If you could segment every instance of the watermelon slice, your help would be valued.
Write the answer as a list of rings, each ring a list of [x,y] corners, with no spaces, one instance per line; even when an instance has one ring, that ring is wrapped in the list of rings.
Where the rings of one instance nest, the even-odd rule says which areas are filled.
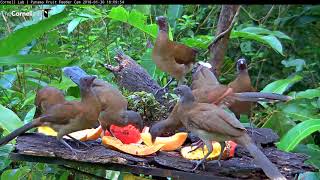
[[[120,127],[115,125],[111,125],[110,128],[110,130],[114,136],[118,139],[123,143],[125,144],[136,143],[141,143],[142,141],[140,134],[140,131],[136,127],[132,125],[128,125],[123,127]]]

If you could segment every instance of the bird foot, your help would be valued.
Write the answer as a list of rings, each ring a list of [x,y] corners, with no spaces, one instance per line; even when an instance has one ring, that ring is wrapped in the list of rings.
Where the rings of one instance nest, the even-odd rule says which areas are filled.
[[[89,145],[86,143],[79,140],[75,138],[70,135],[66,135],[73,140],[77,145],[78,149],[80,146],[81,145],[86,146],[86,148],[90,148],[92,146],[90,145]]]
[[[197,170],[200,165],[202,165],[202,169],[205,170],[205,162],[202,160],[199,161],[198,160],[195,166],[191,171],[194,172]]]

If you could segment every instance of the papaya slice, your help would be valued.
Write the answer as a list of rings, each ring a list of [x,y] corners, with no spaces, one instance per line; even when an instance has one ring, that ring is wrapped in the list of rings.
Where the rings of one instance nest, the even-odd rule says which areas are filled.
[[[195,150],[196,146],[188,146],[181,148],[181,150],[180,152],[183,157],[190,160],[199,160],[203,158],[208,152],[207,146],[205,144],[203,148],[199,148]],[[223,152],[222,159],[226,159],[234,156],[235,150],[237,144],[232,141],[226,141],[226,146]],[[218,159],[219,156],[221,151],[221,147],[220,143],[214,141],[212,142],[213,148],[213,152],[206,158],[211,160],[215,159]]]
[[[90,129],[92,130],[87,133],[87,137],[86,140],[97,140],[100,136],[100,135],[103,131],[101,126],[100,126],[95,129]]]
[[[128,154],[139,156],[145,156],[150,155],[160,150],[164,145],[165,144],[159,144],[151,146],[144,145],[140,144],[125,144],[123,143],[118,139],[114,137],[110,136],[104,136],[102,139],[102,143],[105,145],[110,146]]]
[[[149,146],[161,144],[166,144],[160,149],[163,151],[173,151],[177,149],[181,146],[182,146],[186,139],[188,135],[188,133],[182,132],[176,133],[175,135],[167,137],[156,137],[154,144],[152,142],[152,138],[150,133],[148,132],[144,132],[146,133],[141,133],[141,137],[144,143]]]
[[[132,125],[128,125],[123,127],[120,127],[115,125],[111,125],[110,128],[110,130],[115,137],[121,141],[121,142],[125,144],[136,143],[140,143],[142,142],[139,129]]]

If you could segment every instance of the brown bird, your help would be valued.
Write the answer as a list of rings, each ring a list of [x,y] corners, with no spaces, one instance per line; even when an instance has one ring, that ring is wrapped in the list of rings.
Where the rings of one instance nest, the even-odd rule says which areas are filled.
[[[113,124],[119,126],[125,126],[131,124],[135,126],[140,129],[144,128],[143,127],[143,122],[140,114],[134,111],[127,110],[128,102],[118,89],[114,87],[110,84],[102,80],[95,79],[93,83],[93,91],[99,99],[101,106],[101,112],[99,116],[99,121],[103,129],[103,130],[107,130]]]
[[[150,134],[152,135],[153,141],[154,141],[156,137],[160,136],[164,133],[168,132],[172,132],[178,129],[183,126],[179,118],[181,116],[177,112],[179,104],[177,103],[174,107],[173,109],[166,120],[163,120],[156,123],[150,128]]]
[[[225,145],[225,141],[231,140],[242,146],[246,148],[254,159],[256,163],[260,166],[266,175],[271,179],[286,179],[280,172],[276,166],[270,161],[252,141],[246,132],[245,128],[242,125],[236,118],[217,106],[212,104],[204,103],[200,103],[196,102],[195,98],[192,93],[191,89],[188,86],[182,85],[177,87],[174,91],[176,94],[180,96],[179,105],[177,111],[178,114],[180,114],[180,120],[186,129],[190,131],[200,138],[204,142],[208,148],[208,152],[203,159],[198,162],[193,170],[196,170],[200,164],[204,163],[206,159],[213,150],[211,141],[217,141],[221,143],[222,149],[224,149]],[[221,152],[218,162],[219,162],[222,153]]]
[[[57,139],[66,146],[73,152],[77,152],[78,150],[72,148],[68,143],[64,141],[63,136],[73,132],[93,127],[96,123],[98,119],[101,108],[100,103],[98,99],[92,90],[92,84],[95,78],[94,76],[88,76],[80,79],[80,87],[81,101],[64,101],[63,103],[54,105],[46,110],[45,114],[43,114],[39,117],[35,119],[31,122],[24,125],[23,127],[19,128],[0,140],[0,146],[7,143],[16,137],[22,134],[32,128],[44,125],[48,126],[58,132]]]
[[[208,68],[201,65],[196,68],[197,69],[193,75],[193,80],[191,88],[192,88],[192,92],[198,102],[205,103],[212,103],[218,105],[225,105],[229,107],[236,101],[247,101],[252,102],[263,101],[267,102],[282,101],[287,101],[292,99],[292,97],[274,93],[250,92],[245,92],[237,93],[233,88],[220,84],[213,73]]]
[[[51,87],[47,86],[39,90],[36,95],[35,100],[36,111],[34,117],[36,118],[43,114],[45,114],[48,109],[54,105],[59,104],[61,104],[65,102],[65,98],[64,93],[60,90],[53,87]]]
[[[242,58],[237,61],[236,65],[237,69],[237,75],[236,79],[229,83],[228,87],[232,88],[233,92],[237,93],[244,92],[253,92],[257,90],[251,85],[251,80],[248,71],[247,67],[247,63],[245,59]],[[246,102],[236,101],[232,103],[232,105],[228,108],[235,114],[237,118],[240,118],[240,114],[247,114],[249,117],[251,114],[251,110],[253,106],[253,102]]]
[[[166,18],[162,16],[155,18],[159,28],[158,34],[152,53],[152,58],[156,65],[159,69],[170,74],[174,78],[178,80],[178,85],[183,84],[185,79],[185,75],[190,71],[194,62],[196,58],[197,50],[194,49],[182,44],[179,44],[170,40],[168,34],[169,27]],[[168,83],[163,89],[167,87],[172,81],[172,78]]]

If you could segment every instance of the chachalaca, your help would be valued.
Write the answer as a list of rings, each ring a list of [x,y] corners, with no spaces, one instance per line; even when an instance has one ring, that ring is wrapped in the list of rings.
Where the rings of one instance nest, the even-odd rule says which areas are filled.
[[[233,88],[220,84],[213,73],[206,66],[199,65],[193,75],[193,80],[191,88],[192,88],[192,92],[198,102],[205,103],[212,103],[218,105],[223,104],[229,107],[236,101],[247,101],[252,102],[263,101],[267,102],[280,101],[287,101],[292,99],[292,97],[274,93],[250,92],[242,92],[240,93],[234,92]]]
[[[180,115],[179,119],[186,128],[197,136],[205,143],[208,148],[208,152],[202,160],[198,161],[193,171],[197,169],[199,165],[203,164],[207,158],[213,150],[211,141],[217,141],[221,143],[222,149],[224,149],[225,145],[225,141],[231,140],[244,147],[245,147],[254,159],[255,161],[270,179],[286,179],[280,172],[278,169],[264,154],[252,141],[245,129],[242,125],[236,118],[217,106],[212,104],[204,103],[198,103],[192,93],[191,89],[188,86],[182,85],[177,87],[174,91],[180,97],[179,104],[177,111]],[[218,160],[220,166],[220,161],[222,153],[221,153]]]
[[[237,72],[237,76],[233,81],[228,84],[228,87],[232,88],[233,92],[237,93],[244,92],[252,92],[256,91],[254,87],[252,87],[250,78],[247,67],[247,63],[245,59],[241,58],[242,59],[237,60],[236,66]],[[240,114],[247,114],[249,117],[251,114],[251,110],[253,106],[253,102],[245,102],[237,101],[237,100],[231,104],[230,109],[236,116],[238,118],[240,118]]]
[[[100,102],[94,93],[92,89],[92,84],[95,78],[94,76],[88,76],[80,79],[80,87],[81,101],[65,101],[60,104],[56,104],[49,108],[45,110],[46,112],[39,117],[12,132],[8,135],[0,140],[0,146],[7,143],[16,137],[22,134],[32,128],[44,125],[48,126],[58,132],[57,139],[74,153],[80,151],[71,147],[68,143],[64,141],[63,136],[73,132],[85,129],[91,128],[95,125],[98,120],[99,115],[101,108]]]
[[[178,85],[183,84],[185,79],[185,75],[191,70],[192,66],[196,59],[197,52],[198,51],[185,45],[174,42],[169,39],[168,31],[169,29],[167,21],[165,17],[160,16],[155,19],[159,28],[157,37],[152,53],[152,58],[158,68],[163,71],[169,74],[178,81]],[[162,89],[166,88],[173,80],[172,78]]]
[[[41,114],[45,114],[47,110],[48,109],[54,105],[63,103],[65,102],[65,98],[64,93],[60,90],[53,87],[47,86],[37,91],[36,98],[35,96],[35,101],[36,111],[34,117],[36,118],[40,116]]]
[[[180,120],[179,119],[180,115],[177,112],[179,104],[177,103],[167,118],[167,119],[160,121],[154,124],[150,129],[150,134],[151,134],[153,139],[152,140],[154,141],[156,137],[160,136],[164,133],[168,132],[172,132],[178,129],[183,126]]]
[[[143,127],[143,122],[140,114],[134,111],[127,110],[128,102],[118,89],[114,87],[110,84],[102,80],[95,79],[93,83],[93,91],[96,95],[101,103],[101,112],[99,116],[99,121],[104,131],[109,129],[112,124],[119,126],[125,126],[131,124],[135,126],[141,130]]]

